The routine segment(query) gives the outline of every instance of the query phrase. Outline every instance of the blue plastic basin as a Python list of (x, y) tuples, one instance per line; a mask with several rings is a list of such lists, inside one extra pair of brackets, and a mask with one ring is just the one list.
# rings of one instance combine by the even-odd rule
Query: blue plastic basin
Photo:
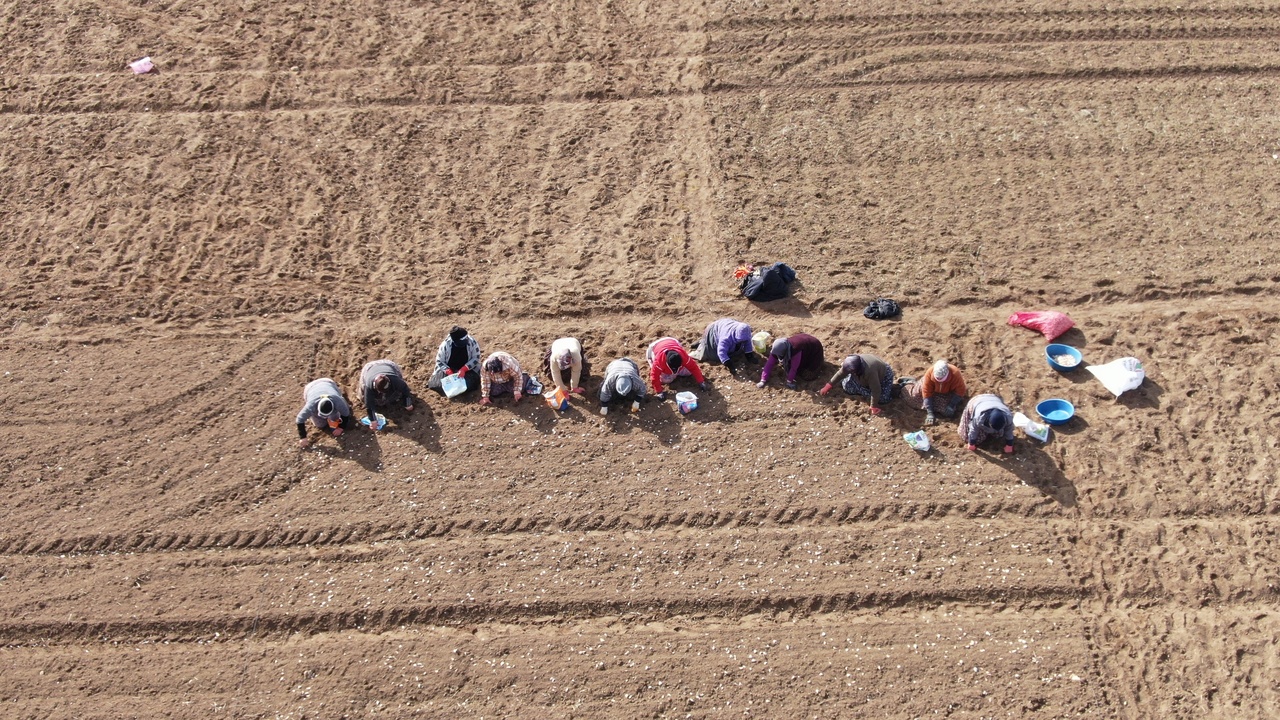
[(1051, 425), (1060, 425), (1069, 421), (1075, 415), (1075, 409), (1072, 403), (1064, 399), (1054, 399), (1042, 400), (1036, 407), (1036, 413)]
[[(1069, 372), (1077, 369), (1083, 365), (1083, 360), (1081, 352), (1077, 349), (1071, 346), (1063, 344), (1048, 344), (1045, 349), (1045, 354), (1048, 364), (1054, 369), (1060, 372)], [(1070, 356), (1076, 361), (1072, 364), (1063, 364), (1054, 359), (1055, 357), (1065, 355)]]

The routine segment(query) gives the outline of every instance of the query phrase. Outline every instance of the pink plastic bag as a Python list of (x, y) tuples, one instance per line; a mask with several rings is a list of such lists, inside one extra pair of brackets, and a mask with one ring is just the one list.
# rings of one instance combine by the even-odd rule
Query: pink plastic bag
[(1016, 312), (1009, 317), (1008, 324), (1016, 326), (1020, 326), (1039, 331), (1050, 341), (1058, 337), (1074, 326), (1074, 322), (1066, 315), (1060, 312), (1052, 311), (1031, 311), (1027, 312)]

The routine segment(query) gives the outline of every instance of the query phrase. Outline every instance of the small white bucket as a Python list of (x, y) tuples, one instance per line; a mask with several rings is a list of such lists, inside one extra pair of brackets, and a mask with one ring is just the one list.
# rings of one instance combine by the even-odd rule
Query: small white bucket
[(698, 397), (692, 392), (685, 391), (677, 393), (676, 397), (677, 407), (682, 414), (687, 414), (698, 407)]

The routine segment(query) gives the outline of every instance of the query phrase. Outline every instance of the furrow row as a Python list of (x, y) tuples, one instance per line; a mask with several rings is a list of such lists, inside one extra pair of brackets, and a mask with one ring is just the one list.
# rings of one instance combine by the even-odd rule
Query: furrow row
[(887, 520), (902, 522), (947, 518), (1037, 517), (1053, 515), (1053, 506), (1041, 499), (1016, 502), (995, 501), (986, 503), (889, 503), (855, 506), (788, 508), (765, 510), (695, 511), (640, 515), (593, 513), (555, 517), (472, 518), (427, 520), (420, 523), (361, 524), (332, 527), (217, 532), (100, 534), (46, 539), (38, 536), (0, 537), (0, 555), (59, 555), (79, 553), (126, 553), (193, 550), (331, 546), (429, 538), (449, 538), (467, 535), (515, 535), (528, 533), (719, 528), (872, 523)]
[(607, 602), (566, 599), (514, 604), (492, 602), (404, 605), (368, 610), (243, 615), (204, 619), (38, 622), (0, 622), (0, 646), (11, 646), (101, 642), (162, 642), (227, 641), (295, 635), (314, 635), (347, 631), (375, 634), (412, 626), (446, 626), (503, 623), (518, 625), (575, 622), (608, 616), (633, 625), (680, 617), (739, 619), (750, 615), (785, 615), (795, 618), (824, 614), (934, 607), (954, 603), (980, 606), (1017, 601), (1021, 610), (1055, 610), (1076, 605), (1081, 598), (1056, 586), (993, 590), (988, 588), (946, 592), (883, 592), (761, 596), (750, 598), (696, 599), (676, 596), (629, 599)]
[(793, 35), (777, 36), (755, 34), (715, 38), (709, 43), (707, 58), (720, 63), (737, 61), (746, 51), (803, 52), (842, 50), (857, 50), (864, 54), (878, 51), (911, 47), (1052, 44), (1081, 44), (1085, 43), (1214, 41), (1271, 39), (1280, 36), (1280, 26), (1253, 25), (1244, 27), (1138, 27), (1126, 28), (1118, 27), (1065, 30), (1030, 29), (1024, 30), (995, 28), (965, 31), (943, 30), (929, 31), (895, 32), (882, 37), (870, 36), (806, 38)]

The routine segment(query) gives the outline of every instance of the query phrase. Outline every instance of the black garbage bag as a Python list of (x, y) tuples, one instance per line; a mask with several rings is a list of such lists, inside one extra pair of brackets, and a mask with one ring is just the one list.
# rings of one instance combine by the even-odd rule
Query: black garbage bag
[(786, 297), (789, 293), (788, 287), (796, 278), (795, 270), (783, 263), (775, 263), (770, 265), (755, 268), (743, 278), (740, 284), (741, 292), (747, 299), (759, 302), (766, 302), (780, 299)]
[(864, 316), (873, 320), (878, 320), (887, 319), (898, 316), (901, 312), (901, 308), (897, 302), (893, 300), (884, 298), (880, 298), (872, 301), (864, 311)]

